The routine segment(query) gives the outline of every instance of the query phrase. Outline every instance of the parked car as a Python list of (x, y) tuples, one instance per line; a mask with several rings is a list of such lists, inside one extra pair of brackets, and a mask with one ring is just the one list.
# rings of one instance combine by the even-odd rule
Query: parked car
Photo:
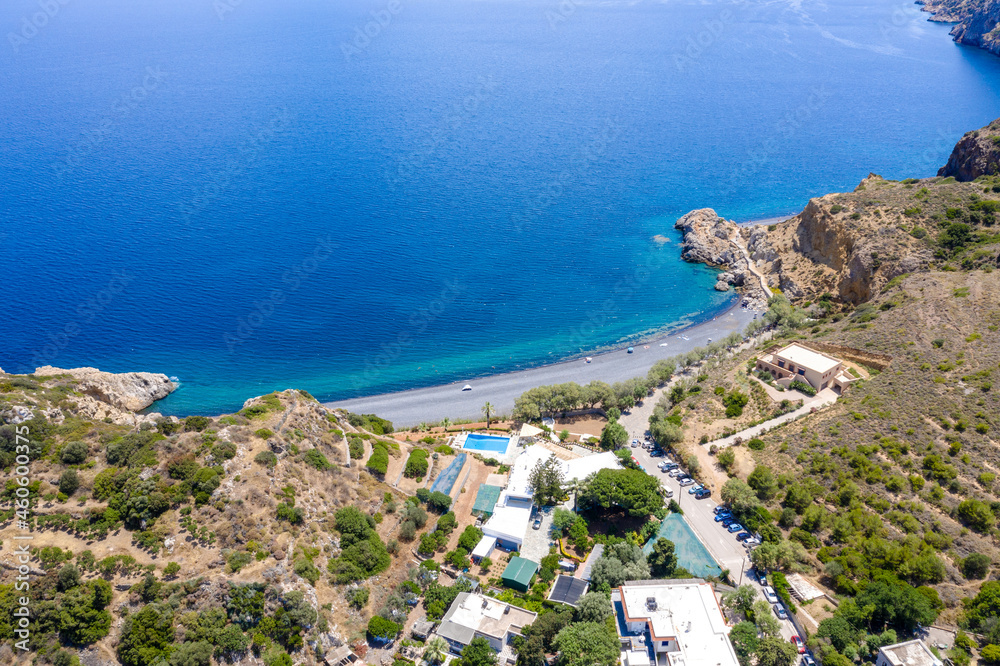
[(717, 514), (714, 518), (715, 522), (722, 522), (728, 519), (732, 519), (731, 514), (727, 512)]
[(673, 491), (670, 489), (665, 489), (664, 493), (664, 497), (668, 499), (672, 498), (674, 495)]
[(651, 458), (652, 457), (662, 457), (665, 455), (662, 450), (660, 450), (656, 449), (650, 453)]
[(749, 547), (753, 547), (761, 544), (761, 540), (756, 537), (752, 536), (743, 542), (744, 546)]
[(816, 666), (816, 662), (812, 655), (808, 652), (806, 652), (803, 657), (802, 662), (804, 666)]
[(687, 487), (692, 485), (695, 483), (694, 479), (689, 477), (685, 477), (678, 480), (681, 487)]
[(779, 599), (773, 587), (769, 585), (765, 585), (763, 588), (763, 593), (767, 601), (772, 604), (776, 604), (779, 603)]
[(733, 522), (735, 523), (730, 524), (727, 528), (730, 533), (735, 533), (743, 531), (745, 529), (741, 524)]
[(694, 495), (696, 499), (703, 499), (707, 498), (711, 496), (711, 489), (703, 488), (699, 490)]
[(722, 513), (724, 512), (729, 514), (730, 510), (727, 506), (723, 504), (724, 505), (719, 505), (715, 507), (714, 506), (713, 512), (716, 514)]
[(736, 535), (737, 541), (743, 542), (752, 537), (751, 533), (747, 531), (743, 531)]
[(684, 475), (682, 471), (679, 467), (674, 467), (669, 470), (668, 475), (669, 476), (676, 479)]
[(631, 443), (631, 448), (637, 448), (637, 443), (634, 439)]
[(737, 523), (736, 519), (731, 516), (727, 516), (720, 522), (724, 528), (728, 528), (732, 525)]
[(690, 494), (694, 494), (703, 488), (704, 487), (700, 484), (696, 483), (688, 489), (688, 493)]
[(541, 517), (536, 517), (534, 521), (532, 526), (534, 530), (536, 530), (540, 529), (542, 522)]
[(804, 643), (801, 638), (797, 635), (793, 635), (791, 639), (791, 643), (795, 646), (799, 654), (805, 654), (805, 647)]
[(778, 605), (771, 606), (776, 616), (781, 620), (787, 620), (788, 616), (787, 612), (781, 604), (776, 604)]

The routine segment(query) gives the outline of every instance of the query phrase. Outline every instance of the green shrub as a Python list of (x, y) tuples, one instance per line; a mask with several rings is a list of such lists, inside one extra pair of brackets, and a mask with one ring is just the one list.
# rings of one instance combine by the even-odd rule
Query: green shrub
[(202, 416), (190, 416), (184, 419), (184, 427), (186, 432), (195, 431), (200, 432), (206, 429), (211, 424), (211, 420), (209, 418)]
[(372, 453), (367, 461), (366, 466), (372, 473), (380, 477), (384, 476), (387, 471), (389, 456), (388, 451), (384, 445), (380, 442), (375, 442), (372, 447)]
[(349, 440), (349, 450), (350, 458), (356, 460), (363, 458), (364, 454), (364, 443), (362, 439), (353, 435)]
[(404, 469), (404, 476), (408, 478), (421, 479), (425, 476), (428, 470), (428, 453), (425, 449), (415, 448), (411, 451)]
[(753, 438), (748, 441), (747, 446), (752, 450), (763, 450), (765, 447), (765, 441), (759, 438)]
[(89, 454), (89, 448), (86, 443), (79, 441), (74, 441), (66, 444), (60, 453), (60, 459), (63, 464), (74, 465), (82, 464), (87, 458)]
[(306, 464), (320, 471), (325, 471), (329, 469), (333, 466), (322, 453), (315, 449), (310, 449), (303, 454), (303, 459)]
[(392, 639), (398, 634), (402, 627), (396, 623), (376, 615), (370, 619), (367, 628), (367, 633), (370, 638), (384, 642)]
[(216, 444), (212, 447), (212, 454), (214, 458), (221, 460), (228, 460), (234, 458), (238, 449), (232, 442), (224, 441)]
[(67, 470), (61, 475), (59, 483), (59, 491), (67, 496), (71, 496), (79, 488), (80, 482), (76, 470), (72, 469)]
[(817, 390), (807, 383), (796, 379), (790, 383), (789, 388), (793, 390), (797, 390), (809, 396), (816, 396)]
[(274, 433), (270, 429), (266, 428), (261, 428), (256, 430), (254, 434), (258, 437), (262, 439), (267, 440), (274, 436)]
[(272, 468), (277, 464), (277, 456), (272, 452), (268, 450), (259, 452), (255, 457), (254, 461), (259, 464)]

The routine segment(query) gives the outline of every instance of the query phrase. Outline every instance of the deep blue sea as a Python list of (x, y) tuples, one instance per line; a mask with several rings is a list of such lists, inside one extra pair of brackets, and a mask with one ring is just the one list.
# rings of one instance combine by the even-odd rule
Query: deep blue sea
[(170, 413), (219, 413), (268, 390), (297, 386), (329, 400), (440, 383), (549, 362), (713, 315), (731, 301), (712, 290), (714, 271), (679, 262), (674, 220), (692, 208), (711, 207), (738, 221), (794, 213), (812, 196), (852, 188), (871, 171), (895, 178), (934, 175), (961, 134), (1000, 116), (1000, 58), (952, 43), (945, 25), (932, 24), (908, 1), (683, 2), (546, 0), (8, 0), (0, 6), (0, 255), (4, 299), (0, 368), (25, 373), (42, 364), (160, 372), (179, 377), (181, 388), (155, 408)]

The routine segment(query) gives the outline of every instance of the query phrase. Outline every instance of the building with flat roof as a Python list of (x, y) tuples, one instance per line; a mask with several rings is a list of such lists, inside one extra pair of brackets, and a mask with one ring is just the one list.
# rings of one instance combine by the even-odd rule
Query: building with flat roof
[(503, 584), (507, 587), (523, 592), (527, 592), (530, 586), (531, 579), (539, 569), (539, 564), (531, 560), (518, 556), (511, 558), (501, 577)]
[(435, 633), (447, 642), (451, 651), (458, 653), (476, 637), (484, 637), (499, 655), (501, 664), (515, 662), (516, 658), (511, 644), (514, 636), (519, 636), (523, 627), (533, 623), (537, 617), (537, 613), (478, 594), (462, 592), (458, 595), (443, 618)]
[(730, 627), (726, 622), (711, 585), (700, 579), (630, 581), (613, 591), (612, 601), (624, 655), (624, 666), (740, 666), (735, 651), (728, 637)]
[(483, 534), (496, 539), (495, 546), (508, 551), (519, 551), (529, 524), (531, 520), (532, 510), (530, 505), (526, 507), (518, 506), (506, 506), (498, 504), (495, 508), (493, 514), (482, 527)]
[(757, 371), (768, 372), (777, 383), (787, 388), (792, 381), (798, 380), (808, 384), (818, 391), (828, 388), (841, 392), (845, 386), (856, 379), (848, 371), (841, 360), (798, 343), (793, 343), (778, 349), (773, 349), (757, 359), (756, 366)]
[(942, 661), (938, 659), (922, 640), (916, 639), (879, 648), (876, 666), (942, 666)]

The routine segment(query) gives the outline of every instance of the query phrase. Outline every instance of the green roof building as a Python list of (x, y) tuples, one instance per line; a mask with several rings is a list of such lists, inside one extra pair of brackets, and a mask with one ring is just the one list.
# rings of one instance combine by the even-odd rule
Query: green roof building
[(504, 585), (515, 590), (523, 592), (527, 592), (532, 578), (539, 568), (539, 564), (519, 556), (516, 556), (512, 558), (502, 574), (501, 579)]
[(493, 515), (494, 509), (499, 499), (503, 489), (503, 487), (484, 484), (479, 488), (472, 511), (473, 515), (481, 515), (485, 518), (489, 518)]

